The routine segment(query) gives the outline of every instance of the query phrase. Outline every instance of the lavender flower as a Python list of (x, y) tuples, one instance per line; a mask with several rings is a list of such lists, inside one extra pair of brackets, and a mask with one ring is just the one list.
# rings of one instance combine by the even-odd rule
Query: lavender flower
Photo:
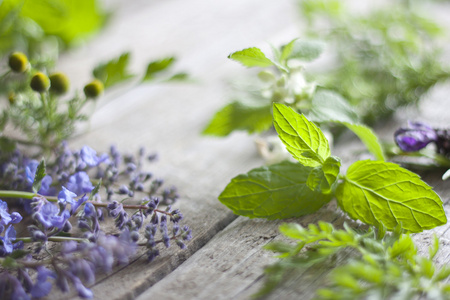
[(60, 214), (60, 209), (55, 204), (49, 203), (44, 204), (39, 211), (34, 213), (33, 217), (37, 221), (46, 229), (55, 227), (61, 230), (64, 226), (70, 215), (69, 211), (63, 210)]
[(425, 147), (430, 143), (438, 141), (438, 136), (435, 130), (428, 125), (424, 123), (418, 122), (408, 122), (408, 127), (398, 129), (394, 134), (395, 140), (400, 149), (407, 152), (417, 151)]
[(80, 151), (80, 157), (83, 162), (88, 166), (92, 167), (94, 166), (98, 166), (100, 163), (105, 162), (107, 163), (108, 159), (108, 155), (105, 153), (98, 157), (96, 151), (93, 149), (87, 146), (83, 146), (81, 150)]
[(7, 203), (1, 200), (0, 201), (0, 225), (5, 226), (11, 223), (14, 224), (19, 222), (22, 220), (22, 216), (19, 213), (15, 212), (14, 212), (11, 214), (8, 213), (8, 208)]
[(83, 171), (81, 171), (76, 173), (69, 177), (69, 179), (66, 185), (67, 189), (76, 194), (76, 195), (80, 195), (91, 192), (94, 188), (87, 173)]
[(39, 266), (38, 268), (37, 266), (37, 271), (38, 271), (36, 283), (31, 287), (30, 293), (33, 298), (39, 298), (47, 296), (50, 292), (52, 288), (52, 284), (46, 280), (49, 277), (55, 278), (56, 277), (55, 273), (51, 271), (43, 266)]
[(0, 256), (4, 256), (10, 254), (15, 250), (20, 248), (23, 247), (23, 242), (13, 244), (13, 241), (17, 240), (16, 239), (16, 230), (11, 225), (6, 229), (5, 233), (5, 236), (0, 236)]

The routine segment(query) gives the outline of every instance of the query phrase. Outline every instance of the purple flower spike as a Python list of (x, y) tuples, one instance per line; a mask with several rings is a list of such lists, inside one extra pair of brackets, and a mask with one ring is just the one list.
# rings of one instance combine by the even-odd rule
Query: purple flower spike
[(8, 212), (8, 208), (7, 203), (1, 200), (0, 201), (0, 225), (6, 226), (7, 225), (11, 222), (12, 219), (10, 214)]
[(53, 272), (46, 268), (40, 265), (37, 269), (38, 273), (36, 282), (33, 286), (30, 291), (31, 296), (33, 296), (33, 298), (39, 298), (44, 297), (48, 295), (52, 288), (52, 284), (46, 280), (49, 277), (56, 278), (56, 276)]
[(62, 214), (59, 214), (59, 208), (55, 205), (51, 203), (47, 203), (43, 206), (39, 212), (35, 213), (34, 218), (40, 223), (47, 229), (54, 227), (59, 228), (57, 229), (62, 229), (67, 220), (70, 216), (70, 213), (66, 210), (63, 211)]
[(428, 125), (424, 123), (418, 122), (408, 122), (408, 127), (398, 129), (394, 134), (395, 140), (397, 144), (402, 151), (409, 152), (418, 151), (425, 147), (432, 142), (437, 142), (438, 138), (436, 131)]
[(78, 172), (73, 175), (69, 177), (69, 180), (66, 185), (67, 189), (71, 191), (77, 195), (82, 195), (82, 194), (91, 192), (94, 188), (87, 173), (82, 171)]
[(83, 146), (81, 150), (80, 151), (80, 156), (82, 161), (87, 165), (91, 167), (96, 166), (103, 162), (107, 162), (108, 158), (108, 154), (104, 154), (99, 157), (97, 155), (96, 151), (93, 149), (87, 146)]
[[(22, 216), (17, 212), (14, 212), (10, 214), (9, 215), (7, 203), (1, 200), (0, 201), (0, 226), (5, 226), (11, 223), (12, 224), (18, 223), (22, 220)], [(0, 233), (3, 231), (2, 229)]]
[(13, 226), (9, 226), (6, 230), (5, 232), (5, 236), (4, 237), (0, 237), (0, 240), (2, 245), (0, 245), (0, 256), (4, 256), (4, 255), (12, 253), (13, 249), (13, 244), (12, 242), (16, 240), (16, 232)]

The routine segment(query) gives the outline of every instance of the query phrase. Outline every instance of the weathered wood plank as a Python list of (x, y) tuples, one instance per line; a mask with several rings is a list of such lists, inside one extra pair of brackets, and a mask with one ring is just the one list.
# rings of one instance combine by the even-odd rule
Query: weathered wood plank
[[(285, 0), (275, 2), (269, 1), (173, 1), (140, 3), (133, 13), (120, 11), (108, 29), (89, 44), (63, 57), (59, 69), (68, 73), (75, 88), (84, 85), (91, 65), (127, 50), (131, 51), (135, 59), (133, 69), (143, 71), (145, 66), (137, 63), (169, 54), (181, 56), (180, 65), (191, 73), (201, 83), (191, 85), (183, 84), (166, 86), (162, 85), (136, 87), (122, 93), (112, 94), (113, 98), (99, 103), (100, 108), (94, 115), (88, 131), (69, 142), (73, 148), (88, 144), (100, 152), (106, 151), (112, 142), (124, 151), (136, 151), (141, 145), (152, 151), (160, 152), (160, 159), (154, 171), (154, 175), (163, 177), (168, 184), (178, 186), (181, 198), (175, 207), (180, 208), (185, 216), (185, 223), (192, 227), (194, 238), (184, 252), (173, 247), (152, 263), (147, 263), (144, 256), (136, 255), (132, 264), (124, 268), (115, 269), (113, 274), (102, 276), (92, 288), (97, 299), (131, 299), (159, 280), (163, 278), (206, 243), (236, 217), (217, 201), (217, 196), (232, 176), (263, 163), (256, 153), (251, 137), (238, 133), (226, 139), (207, 138), (200, 136), (201, 129), (216, 110), (227, 101), (223, 79), (237, 71), (242, 71), (242, 66), (227, 60), (227, 55), (235, 50), (271, 41), (278, 42), (279, 37), (294, 38), (287, 32), (295, 26), (292, 21), (293, 3)], [(53, 293), (49, 299), (67, 298), (65, 294)]]
[[(143, 293), (140, 299), (155, 297), (166, 299), (184, 298), (189, 299), (248, 299), (262, 284), (263, 266), (274, 261), (272, 253), (262, 250), (262, 246), (275, 239), (281, 239), (277, 230), (280, 221), (251, 220), (233, 215), (217, 201), (217, 196), (231, 178), (263, 163), (256, 154), (251, 138), (245, 134), (234, 134), (229, 138), (218, 140), (198, 135), (214, 111), (227, 101), (223, 79), (242, 71), (242, 67), (226, 60), (226, 56), (232, 51), (255, 45), (266, 47), (265, 42), (282, 43), (296, 36), (295, 1), (220, 0), (212, 1), (198, 0), (144, 1), (135, 1), (118, 12), (109, 28), (89, 44), (63, 57), (59, 68), (69, 74), (75, 87), (81, 87), (89, 76), (89, 69), (98, 62), (128, 50), (133, 52), (133, 70), (142, 72), (145, 68), (142, 62), (168, 54), (180, 55), (180, 68), (186, 69), (201, 82), (197, 85), (145, 86), (135, 87), (123, 93), (114, 94), (99, 102), (100, 109), (95, 113), (89, 131), (70, 142), (74, 148), (87, 143), (101, 152), (113, 143), (123, 150), (134, 151), (142, 145), (161, 154), (155, 173), (180, 189), (181, 199), (176, 205), (184, 212), (186, 223), (193, 228), (194, 238), (185, 252), (172, 248), (151, 264), (147, 263), (144, 256), (136, 255), (131, 266), (115, 269), (113, 274), (103, 276), (92, 288), (97, 299), (132, 299)], [(305, 273), (300, 273), (269, 298), (311, 298), (316, 288), (323, 284), (327, 270), (309, 270)], [(319, 219), (332, 222), (338, 226), (345, 220), (331, 204), (316, 214), (295, 220), (304, 225)], [(353, 152), (336, 148), (337, 154), (343, 154), (346, 165), (356, 158)], [(449, 190), (434, 177), (429, 180), (449, 199)], [(416, 237), (421, 243), (421, 252), (429, 242), (430, 232)], [(390, 136), (398, 121), (379, 129), (383, 135)], [(448, 227), (444, 226), (435, 230), (444, 237), (443, 242), (448, 244)], [(445, 251), (437, 257), (439, 262), (447, 262), (449, 253)], [(54, 299), (68, 297), (57, 293), (50, 297)], [(355, 149), (361, 148), (358, 142), (352, 142)], [(434, 120), (434, 115), (426, 119)]]

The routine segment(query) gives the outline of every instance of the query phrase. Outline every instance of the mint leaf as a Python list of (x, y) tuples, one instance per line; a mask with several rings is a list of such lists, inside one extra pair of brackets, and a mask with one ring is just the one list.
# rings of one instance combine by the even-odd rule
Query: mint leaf
[(269, 166), (260, 167), (252, 170), (246, 174), (239, 175), (231, 180), (231, 181), (220, 195), (219, 200), (236, 214), (252, 218), (259, 218), (278, 219), (283, 218), (296, 217), (312, 213), (316, 211), (326, 203), (331, 200), (331, 195), (324, 194), (312, 190), (305, 184), (312, 168), (296, 163), (286, 161), (281, 163)]
[(324, 49), (324, 43), (319, 41), (305, 40), (295, 39), (283, 47), (282, 48), (280, 59), (282, 61), (288, 59), (299, 59), (306, 62), (309, 62), (314, 60), (320, 56)]
[(318, 127), (304, 116), (297, 113), (292, 109), (282, 104), (274, 103), (273, 108), (274, 125), (278, 133), (280, 138), (286, 146), (287, 150), (301, 163), (306, 166), (316, 167), (323, 164), (325, 160), (330, 156), (330, 150), (328, 141), (324, 135)]
[(358, 123), (359, 121), (358, 115), (351, 105), (340, 95), (334, 92), (327, 90), (318, 90), (314, 95), (311, 102), (311, 108), (308, 116), (312, 121), (319, 122), (325, 122), (334, 121), (354, 123)]
[(270, 105), (258, 106), (249, 106), (237, 101), (226, 106), (216, 113), (213, 118), (202, 133), (206, 135), (222, 136), (226, 136), (235, 130), (244, 130), (250, 133), (264, 131), (268, 129), (272, 126), (272, 116), (270, 108)]
[(175, 61), (175, 57), (168, 57), (160, 60), (156, 60), (151, 62), (148, 64), (146, 72), (142, 81), (148, 81), (154, 79), (155, 77), (154, 75), (165, 70), (171, 66)]
[(129, 64), (130, 53), (128, 52), (123, 54), (119, 57), (111, 60), (105, 63), (99, 64), (93, 71), (94, 77), (102, 81), (105, 87), (106, 88), (122, 82), (134, 77), (134, 75), (129, 73), (127, 69)]
[(431, 187), (421, 180), (419, 176), (393, 163), (378, 161), (365, 160), (356, 162), (349, 167), (344, 182), (337, 187), (336, 196), (340, 207), (354, 219), (358, 219), (367, 224), (377, 226), (383, 225), (391, 231), (398, 225), (411, 232), (418, 232), (445, 224), (447, 221), (441, 200)]
[(384, 161), (385, 159), (383, 148), (379, 142), (378, 138), (374, 132), (368, 127), (364, 125), (360, 124), (353, 124), (346, 122), (338, 122), (345, 126), (358, 136), (360, 140), (364, 143), (367, 148), (375, 157), (378, 160)]
[(323, 193), (327, 193), (331, 192), (332, 186), (336, 181), (337, 177), (339, 174), (341, 163), (339, 158), (332, 156), (327, 158), (322, 166), (318, 166), (313, 169), (308, 177), (307, 182), (308, 187), (312, 190), (317, 190)]
[(267, 58), (263, 52), (258, 48), (255, 47), (249, 48), (239, 51), (232, 53), (227, 57), (240, 63), (247, 67), (268, 67), (274, 65), (274, 64), (271, 60)]
[(40, 190), (41, 186), (42, 179), (46, 176), (46, 169), (45, 160), (44, 162), (43, 158), (37, 167), (34, 179), (32, 186), (32, 190), (35, 194), (36, 193)]

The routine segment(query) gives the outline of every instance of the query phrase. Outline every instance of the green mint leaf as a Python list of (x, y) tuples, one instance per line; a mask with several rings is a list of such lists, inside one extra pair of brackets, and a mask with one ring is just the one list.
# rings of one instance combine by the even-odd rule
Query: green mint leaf
[(374, 132), (368, 127), (362, 124), (356, 124), (345, 122), (337, 122), (345, 126), (358, 136), (360, 140), (364, 143), (367, 148), (374, 156), (378, 160), (384, 161), (385, 159), (384, 152), (378, 138)]
[(316, 167), (323, 164), (326, 159), (330, 156), (330, 150), (328, 141), (320, 129), (315, 124), (311, 122), (303, 115), (298, 114), (292, 109), (282, 104), (274, 103), (273, 110), (274, 125), (278, 133), (280, 138), (286, 146), (287, 150), (301, 163), (306, 166)]
[(32, 186), (32, 190), (35, 194), (36, 193), (40, 190), (41, 186), (42, 179), (46, 176), (46, 169), (45, 160), (44, 162), (43, 158), (37, 167), (34, 179)]
[(165, 70), (171, 66), (175, 61), (175, 57), (169, 57), (159, 60), (153, 61), (148, 64), (146, 72), (142, 81), (149, 81), (154, 79), (156, 74)]
[(445, 224), (447, 220), (441, 200), (431, 187), (421, 180), (419, 176), (393, 163), (378, 161), (365, 160), (356, 162), (349, 167), (344, 182), (337, 187), (336, 197), (341, 208), (352, 218), (358, 219), (367, 224), (377, 226), (384, 225), (387, 230), (393, 230), (398, 225), (409, 232), (418, 232)]
[(289, 59), (298, 59), (303, 61), (308, 62), (312, 61), (316, 59), (320, 56), (324, 49), (325, 43), (317, 41), (307, 40), (294, 39), (294, 40), (282, 47), (280, 58), (280, 62)]
[(311, 102), (311, 108), (308, 117), (313, 121), (321, 123), (322, 122), (337, 121), (341, 122), (358, 123), (359, 121), (358, 115), (351, 105), (339, 94), (328, 90), (321, 90), (319, 89), (314, 95)]
[(265, 55), (259, 48), (254, 47), (250, 48), (249, 48), (239, 51), (232, 53), (227, 57), (240, 63), (247, 67), (268, 67), (274, 65), (274, 63), (268, 58)]
[(326, 203), (331, 200), (331, 195), (323, 194), (319, 192), (311, 190), (306, 184), (311, 168), (295, 163), (286, 161), (281, 163), (269, 166), (260, 167), (252, 170), (246, 174), (239, 175), (231, 180), (231, 181), (220, 195), (219, 200), (236, 214), (252, 218), (262, 218), (275, 219), (295, 217), (313, 213), (323, 206)]
[(94, 77), (102, 81), (105, 87), (106, 88), (110, 87), (114, 85), (125, 81), (135, 76), (129, 73), (127, 69), (129, 64), (130, 54), (129, 52), (123, 54), (119, 57), (111, 60), (105, 63), (99, 64), (93, 71)]
[(236, 130), (244, 130), (249, 133), (260, 132), (267, 130), (272, 126), (272, 117), (270, 105), (256, 106), (250, 106), (236, 101), (226, 106), (216, 113), (213, 118), (203, 131), (202, 133), (206, 135), (225, 136)]
[(312, 190), (318, 190), (323, 193), (327, 193), (331, 192), (333, 184), (335, 183), (340, 170), (341, 163), (339, 158), (333, 156), (329, 156), (325, 161), (323, 165), (315, 167), (311, 172), (307, 179), (307, 183), (308, 187)]

